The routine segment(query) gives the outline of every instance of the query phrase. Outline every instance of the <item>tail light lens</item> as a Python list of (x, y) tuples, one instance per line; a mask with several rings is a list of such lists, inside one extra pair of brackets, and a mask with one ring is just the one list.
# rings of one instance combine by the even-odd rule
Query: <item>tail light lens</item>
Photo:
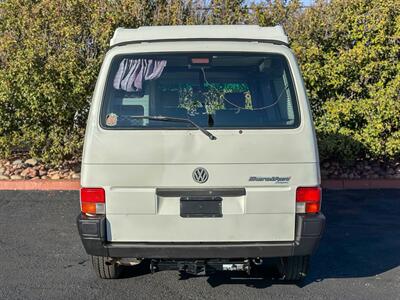
[(105, 192), (103, 188), (81, 188), (80, 192), (81, 208), (82, 213), (89, 214), (105, 214)]
[(296, 212), (299, 213), (317, 213), (320, 211), (321, 201), (321, 188), (319, 187), (298, 187), (296, 193)]

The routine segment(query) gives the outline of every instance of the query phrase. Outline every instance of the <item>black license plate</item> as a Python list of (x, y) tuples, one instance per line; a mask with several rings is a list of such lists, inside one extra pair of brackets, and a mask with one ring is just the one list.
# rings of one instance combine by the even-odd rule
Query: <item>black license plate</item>
[(180, 216), (187, 218), (211, 218), (222, 217), (222, 197), (204, 197), (198, 196), (196, 197), (181, 197), (180, 202)]

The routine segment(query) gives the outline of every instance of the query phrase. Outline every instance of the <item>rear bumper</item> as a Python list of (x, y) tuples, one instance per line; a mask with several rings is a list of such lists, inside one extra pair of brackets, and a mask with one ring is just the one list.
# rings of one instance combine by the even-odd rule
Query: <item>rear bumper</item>
[(105, 217), (88, 217), (84, 215), (79, 215), (77, 221), (78, 229), (84, 248), (89, 255), (123, 258), (123, 257), (153, 259), (172, 259), (239, 258), (272, 257), (283, 257), (309, 255), (313, 253), (317, 248), (325, 226), (325, 218), (323, 213), (312, 215), (296, 215), (296, 236), (294, 241), (282, 242), (260, 242), (204, 243), (116, 243), (108, 243), (106, 237), (106, 221)]

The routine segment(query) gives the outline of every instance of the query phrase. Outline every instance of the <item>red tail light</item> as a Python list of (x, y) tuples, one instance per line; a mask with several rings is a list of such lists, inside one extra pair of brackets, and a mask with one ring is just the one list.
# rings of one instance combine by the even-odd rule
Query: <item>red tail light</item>
[(191, 60), (192, 64), (197, 64), (206, 65), (210, 63), (210, 59), (208, 58), (192, 58)]
[(103, 188), (81, 188), (80, 193), (81, 207), (81, 211), (86, 214), (105, 214), (105, 192)]
[(321, 188), (319, 187), (298, 187), (296, 193), (296, 212), (301, 213), (317, 213), (320, 211), (321, 195)]

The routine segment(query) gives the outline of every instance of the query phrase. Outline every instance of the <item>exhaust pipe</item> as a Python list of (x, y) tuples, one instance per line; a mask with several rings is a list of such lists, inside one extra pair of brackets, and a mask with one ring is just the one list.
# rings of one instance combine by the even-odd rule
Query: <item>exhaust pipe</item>
[(116, 262), (120, 265), (127, 266), (134, 266), (140, 264), (142, 260), (137, 258), (121, 258)]
[(262, 264), (263, 262), (264, 261), (260, 258), (258, 257), (252, 260), (252, 261), (254, 264), (258, 266)]

